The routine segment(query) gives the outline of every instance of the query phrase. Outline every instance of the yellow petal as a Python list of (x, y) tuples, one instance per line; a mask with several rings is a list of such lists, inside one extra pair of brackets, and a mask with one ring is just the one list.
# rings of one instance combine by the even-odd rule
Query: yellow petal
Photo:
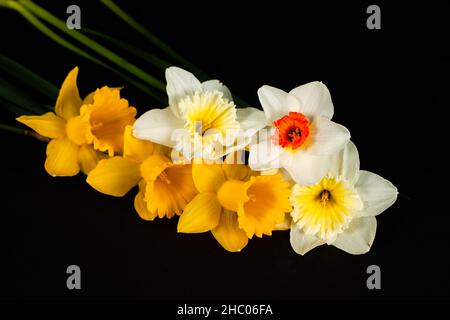
[(124, 136), (125, 126), (134, 124), (136, 112), (135, 107), (129, 107), (127, 99), (120, 98), (120, 90), (116, 88), (110, 88), (106, 86), (96, 90), (93, 99), (93, 103), (82, 105), (80, 112), (81, 116), (90, 123), (90, 127), (89, 142), (93, 142), (95, 149), (102, 151), (108, 151), (109, 156), (113, 156), (115, 152), (123, 153)]
[(96, 167), (89, 173), (86, 182), (99, 192), (118, 197), (123, 196), (133, 187), (138, 184), (138, 183), (141, 178), (138, 164), (130, 160), (117, 156), (113, 158), (101, 160)]
[(22, 123), (31, 128), (39, 134), (46, 137), (53, 139), (65, 136), (65, 121), (61, 118), (57, 116), (52, 112), (48, 112), (40, 116), (21, 116), (15, 119), (19, 122)]
[(135, 198), (134, 203), (135, 209), (140, 217), (145, 220), (151, 221), (155, 219), (157, 217), (157, 213), (156, 212), (152, 213), (147, 209), (147, 204), (145, 200), (145, 196), (146, 184), (144, 180), (141, 180), (139, 184), (139, 191)]
[(80, 147), (79, 146), (78, 160), (81, 170), (84, 174), (88, 175), (90, 171), (92, 171), (97, 165), (100, 160), (108, 158), (107, 157), (107, 155), (96, 150), (90, 145), (84, 145)]
[(217, 199), (215, 194), (211, 192), (198, 194), (186, 207), (178, 222), (178, 232), (187, 233), (199, 233), (209, 231), (216, 227), (219, 222), (221, 211), (221, 206)]
[(273, 176), (266, 175), (253, 177), (246, 183), (247, 189), (247, 194), (249, 199), (240, 206), (238, 212), (238, 217), (239, 227), (243, 229), (250, 239), (255, 235), (261, 238), (263, 234), (270, 235), (277, 225), (283, 222), (285, 217), (285, 213), (293, 211), (289, 199), (291, 191), (289, 183), (283, 180), (282, 174), (272, 175)]
[(252, 172), (249, 167), (243, 164), (230, 164), (224, 163), (222, 166), (223, 170), (225, 173), (228, 179), (232, 179), (239, 180), (243, 181), (248, 180)]
[(86, 104), (90, 104), (94, 103), (94, 96), (96, 91), (94, 91), (90, 93), (83, 99), (82, 103), (83, 105)]
[(145, 159), (140, 166), (141, 176), (148, 182), (155, 181), (162, 172), (169, 167), (172, 166), (171, 160), (162, 155), (158, 154), (154, 154)]
[(161, 218), (165, 217), (172, 218), (175, 214), (180, 215), (185, 207), (193, 198), (197, 193), (197, 192), (192, 179), (191, 165), (173, 165), (163, 170), (155, 180), (147, 181), (147, 186), (145, 196), (148, 212), (155, 213)]
[(217, 193), (218, 200), (223, 207), (229, 210), (237, 212), (240, 205), (241, 205), (249, 199), (247, 195), (247, 187), (245, 182), (237, 180), (227, 180), (219, 189)]
[(47, 156), (45, 163), (45, 168), (48, 173), (53, 176), (72, 176), (76, 175), (79, 171), (78, 158), (78, 146), (65, 137), (60, 138), (51, 140), (47, 146), (46, 152)]
[(222, 168), (222, 165), (218, 164), (209, 164), (211, 165), (203, 164), (196, 164), (195, 161), (192, 167), (192, 174), (194, 181), (196, 187), (199, 192), (216, 192), (220, 187), (226, 180), (225, 175)]
[(70, 140), (76, 144), (80, 146), (89, 143), (88, 138), (90, 127), (89, 123), (87, 121), (83, 120), (81, 116), (77, 116), (72, 118), (67, 121), (66, 129), (66, 133)]
[(226, 157), (222, 167), (228, 179), (232, 179), (244, 181), (249, 179), (249, 177), (253, 175), (257, 175), (257, 173), (253, 171), (247, 166), (245, 164), (245, 160), (244, 153), (242, 150), (231, 153)]
[(141, 163), (152, 154), (154, 150), (154, 146), (152, 142), (138, 139), (133, 136), (133, 131), (132, 126), (128, 126), (125, 128), (124, 139), (124, 151), (123, 156), (126, 158), (131, 159), (137, 162)]
[(274, 230), (279, 231), (281, 231), (290, 230), (291, 226), (292, 220), (290, 213), (285, 213), (285, 215), (284, 220), (280, 223), (276, 225)]
[(218, 226), (211, 231), (216, 240), (228, 251), (233, 252), (239, 252), (246, 246), (248, 242), (248, 238), (246, 234), (243, 230), (239, 228), (237, 216), (236, 212), (234, 212), (227, 210), (223, 210), (221, 216)]
[(77, 86), (78, 67), (76, 67), (71, 71), (70, 71), (63, 83), (58, 97), (56, 103), (55, 110), (56, 114), (66, 120), (67, 120), (80, 114), (80, 108), (82, 103)]

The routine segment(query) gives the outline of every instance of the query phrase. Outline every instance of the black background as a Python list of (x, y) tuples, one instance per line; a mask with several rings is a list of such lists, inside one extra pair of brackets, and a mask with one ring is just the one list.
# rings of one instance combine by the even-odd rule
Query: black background
[[(382, 30), (366, 29), (366, 9), (369, 3), (351, 6), (331, 4), (308, 5), (278, 1), (272, 4), (236, 2), (150, 3), (144, 6), (143, 1), (118, 1), (127, 12), (215, 78), (221, 79), (235, 93), (255, 106), (259, 106), (256, 91), (264, 83), (287, 90), (316, 79), (323, 81), (331, 91), (335, 110), (334, 120), (346, 126), (359, 149), (362, 169), (375, 172), (395, 183), (400, 193), (397, 203), (378, 217), (378, 230), (371, 252), (361, 256), (349, 255), (331, 246), (322, 246), (301, 257), (291, 249), (288, 232), (276, 232), (272, 237), (256, 238), (239, 254), (230, 254), (219, 246), (210, 233), (188, 235), (176, 233), (176, 219), (147, 222), (140, 219), (133, 209), (134, 190), (123, 198), (109, 197), (98, 193), (85, 183), (82, 175), (72, 178), (51, 178), (44, 170), (45, 144), (24, 136), (0, 132), (1, 212), (0, 229), (1, 299), (92, 299), (96, 298), (209, 299), (364, 299), (448, 299), (450, 282), (448, 253), (450, 223), (448, 177), (448, 92), (450, 65), (448, 7), (405, 4), (395, 7), (379, 3), (382, 15)], [(113, 74), (57, 45), (33, 28), (17, 13), (0, 8), (1, 51), (59, 86), (68, 72), (77, 64), (80, 68), (78, 83), (82, 96), (103, 85), (125, 86), (121, 94), (138, 108), (140, 114), (152, 107), (162, 107)], [(64, 20), (68, 4), (79, 4), (82, 12), (82, 26), (105, 32), (158, 55), (161, 53), (96, 1), (38, 1), (38, 3)], [(69, 291), (66, 287), (66, 267), (72, 264), (80, 265), (82, 272), (82, 291)], [(382, 290), (368, 290), (366, 268), (373, 263), (381, 267)], [(138, 60), (129, 59), (162, 79), (163, 73)], [(13, 123), (11, 114), (1, 110), (2, 122)]]

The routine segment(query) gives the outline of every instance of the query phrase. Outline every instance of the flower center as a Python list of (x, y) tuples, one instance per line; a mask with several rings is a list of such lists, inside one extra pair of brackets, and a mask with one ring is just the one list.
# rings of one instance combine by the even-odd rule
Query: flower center
[(168, 174), (164, 171), (159, 174), (158, 179), (167, 184), (171, 184), (171, 180), (169, 178)]
[(331, 192), (328, 190), (323, 190), (320, 194), (319, 196), (319, 200), (321, 205), (324, 206), (328, 205), (329, 201), (331, 201)]
[(308, 119), (302, 114), (297, 112), (289, 112), (289, 114), (279, 119), (274, 122), (274, 126), (276, 127), (276, 131), (272, 139), (273, 143), (279, 145), (284, 148), (290, 148), (294, 150), (302, 146), (306, 141), (310, 134), (310, 130), (309, 123)]
[(212, 92), (209, 91), (205, 92), (196, 92), (194, 95), (186, 97), (179, 102), (179, 108), (183, 111), (185, 120), (186, 120), (185, 127), (189, 130), (192, 135), (204, 137), (208, 130), (212, 130), (224, 137), (229, 129), (239, 129), (239, 124), (236, 120), (236, 108), (233, 102), (223, 97), (223, 93), (216, 91)]
[(352, 218), (352, 212), (362, 207), (362, 202), (353, 187), (346, 181), (336, 177), (327, 176), (318, 183), (310, 186), (304, 186), (296, 185), (293, 190), (291, 198), (294, 208), (292, 215), (294, 222), (307, 234), (312, 235), (316, 235), (326, 241), (333, 241), (337, 235), (347, 228)]

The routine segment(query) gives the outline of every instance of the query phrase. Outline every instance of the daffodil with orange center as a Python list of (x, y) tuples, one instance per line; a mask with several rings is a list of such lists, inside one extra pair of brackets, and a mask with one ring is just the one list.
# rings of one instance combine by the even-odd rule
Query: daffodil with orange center
[(119, 197), (124, 195), (135, 186), (139, 185), (139, 191), (135, 198), (134, 207), (142, 219), (149, 220), (166, 217), (171, 218), (176, 214), (180, 215), (188, 202), (198, 193), (193, 182), (190, 164), (174, 164), (167, 156), (168, 148), (133, 137), (131, 126), (127, 126), (124, 135), (124, 149), (123, 156), (117, 156), (100, 161), (95, 169), (90, 172), (86, 181), (95, 189), (105, 194)]
[(135, 121), (136, 109), (128, 106), (128, 102), (119, 96), (119, 89), (104, 87), (90, 94), (83, 100), (80, 97), (77, 84), (78, 67), (75, 67), (67, 76), (61, 88), (55, 107), (55, 112), (49, 112), (39, 116), (22, 116), (16, 119), (31, 128), (41, 135), (50, 139), (46, 153), (45, 169), (51, 176), (75, 176), (80, 170), (87, 174), (96, 166), (99, 160), (107, 156), (100, 151), (108, 151), (110, 156), (116, 152), (122, 152), (123, 146), (123, 130), (127, 124), (131, 124)]
[(211, 231), (216, 240), (227, 250), (231, 252), (241, 251), (253, 236), (271, 235), (273, 230), (277, 230), (277, 225), (284, 221), (285, 213), (292, 210), (289, 200), (290, 190), (290, 184), (284, 180), (280, 174), (272, 175), (257, 175), (244, 164), (231, 164), (228, 160), (223, 164), (193, 164), (192, 173), (195, 185), (199, 193), (186, 207), (178, 222), (178, 232), (187, 233), (197, 233)]
[[(267, 128), (258, 133), (256, 143), (250, 145), (249, 165), (254, 170), (264, 170), (282, 168), (286, 170), (291, 176), (295, 180), (305, 184), (312, 183), (326, 173), (328, 158), (343, 149), (350, 138), (350, 132), (343, 126), (331, 121), (334, 113), (334, 108), (329, 90), (322, 82), (314, 81), (293, 89), (289, 93), (277, 88), (265, 85), (258, 90), (258, 95), (267, 120)], [(311, 170), (312, 166), (316, 170)]]

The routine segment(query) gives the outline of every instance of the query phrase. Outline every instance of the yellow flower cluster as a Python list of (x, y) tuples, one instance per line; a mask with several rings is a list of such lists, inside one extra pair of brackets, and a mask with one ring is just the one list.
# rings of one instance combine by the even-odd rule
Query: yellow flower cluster
[[(22, 116), (16, 119), (49, 139), (45, 169), (51, 176), (74, 176), (81, 170), (87, 177), (86, 182), (101, 193), (119, 197), (123, 196), (137, 185), (139, 189), (134, 201), (134, 207), (141, 218), (147, 220), (166, 217), (180, 216), (178, 224), (178, 232), (189, 233), (211, 232), (217, 241), (227, 250), (233, 252), (242, 250), (253, 236), (271, 235), (274, 230), (288, 229), (290, 225), (285, 220), (292, 208), (290, 200), (291, 185), (282, 174), (252, 171), (247, 165), (231, 161), (245, 145), (235, 148), (226, 158), (211, 162), (196, 159), (173, 161), (171, 155), (173, 148), (154, 142), (139, 139), (134, 133), (136, 109), (120, 96), (120, 89), (105, 87), (98, 89), (81, 99), (77, 87), (78, 68), (74, 68), (67, 76), (61, 88), (54, 111), (40, 116)], [(214, 94), (199, 97), (199, 92), (193, 97), (199, 101), (181, 100), (180, 105), (197, 104), (196, 108), (189, 108), (191, 122), (216, 114), (216, 122), (202, 122), (211, 126), (237, 127), (235, 106), (225, 95), (214, 90)], [(203, 109), (203, 104), (214, 105), (214, 114)], [(198, 134), (195, 127), (189, 127), (193, 134)], [(220, 84), (211, 81), (208, 86)]]

